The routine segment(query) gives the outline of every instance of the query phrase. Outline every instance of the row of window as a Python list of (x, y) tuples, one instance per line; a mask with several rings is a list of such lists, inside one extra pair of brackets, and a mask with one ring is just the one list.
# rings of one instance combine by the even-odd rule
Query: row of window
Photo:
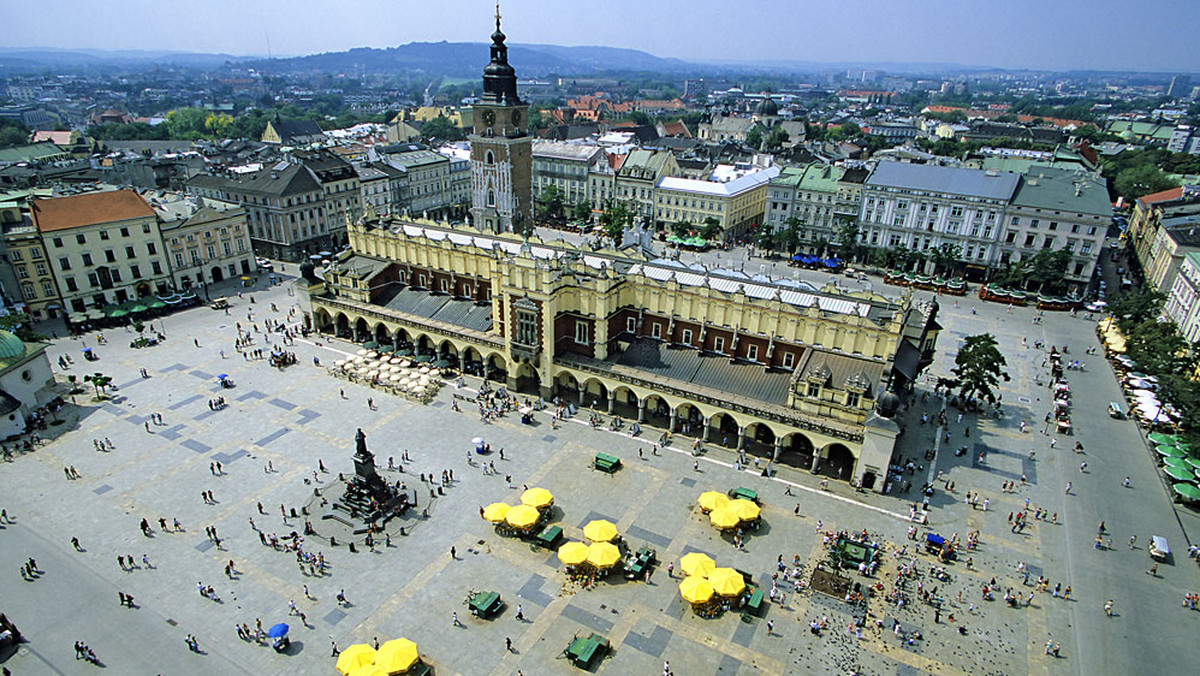
[[(59, 268), (63, 271), (68, 271), (72, 269), (71, 259), (65, 256), (58, 259)], [(115, 263), (117, 260), (116, 252), (110, 248), (103, 251), (105, 261), (109, 263)], [(86, 252), (80, 255), (82, 262), (85, 267), (89, 267), (94, 265), (92, 254)], [(125, 248), (126, 259), (135, 259), (137, 255), (134, 245), (127, 245)], [(157, 255), (156, 245), (152, 242), (146, 242), (147, 254), (152, 255)]]

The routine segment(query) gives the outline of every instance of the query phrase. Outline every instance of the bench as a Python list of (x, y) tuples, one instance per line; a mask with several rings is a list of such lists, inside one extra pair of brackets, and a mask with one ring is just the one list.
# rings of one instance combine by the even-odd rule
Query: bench
[(608, 641), (603, 637), (593, 633), (587, 637), (576, 637), (567, 648), (566, 653), (576, 667), (586, 670), (590, 668), (592, 661), (608, 647)]
[(758, 504), (758, 497), (757, 492), (747, 488), (740, 487), (735, 489), (730, 490), (728, 494), (731, 499), (745, 499)]
[(469, 605), (472, 614), (483, 619), (487, 619), (499, 612), (503, 605), (500, 595), (496, 592), (480, 592), (470, 600)]
[(764, 595), (761, 589), (757, 588), (752, 588), (753, 590), (745, 603), (747, 610), (753, 614), (757, 615), (761, 614)]
[(620, 467), (621, 463), (620, 459), (614, 456), (602, 453), (598, 453), (594, 459), (593, 466), (597, 469), (609, 473), (613, 473)]

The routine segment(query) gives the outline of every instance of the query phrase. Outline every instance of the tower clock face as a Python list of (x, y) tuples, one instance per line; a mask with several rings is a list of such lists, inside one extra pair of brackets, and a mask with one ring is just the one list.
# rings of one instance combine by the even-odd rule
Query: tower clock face
[(521, 111), (517, 110), (512, 113), (512, 120), (514, 125), (518, 127), (521, 123), (522, 117)]
[(494, 112), (490, 110), (487, 110), (482, 113), (482, 120), (486, 126), (490, 126), (494, 124), (496, 119), (496, 116)]

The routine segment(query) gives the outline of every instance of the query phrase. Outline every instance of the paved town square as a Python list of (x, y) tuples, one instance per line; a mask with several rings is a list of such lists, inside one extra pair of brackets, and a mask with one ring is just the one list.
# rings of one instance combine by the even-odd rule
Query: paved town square
[[(96, 404), (90, 384), (59, 412), (46, 442), (0, 466), (0, 503), (10, 519), (0, 526), (0, 608), (28, 639), (5, 665), (13, 674), (92, 673), (68, 646), (82, 640), (114, 674), (334, 673), (333, 647), (408, 637), (437, 674), (570, 674), (576, 669), (561, 655), (575, 635), (602, 634), (612, 649), (593, 671), (615, 674), (676, 674), (1179, 673), (1194, 663), (1197, 614), (1180, 603), (1198, 585), (1195, 563), (1186, 553), (1200, 524), (1194, 512), (1174, 509), (1135, 423), (1106, 416), (1106, 404), (1122, 394), (1102, 354), (1085, 354), (1096, 342), (1094, 322), (1062, 312), (1033, 323), (1037, 311), (942, 296), (938, 320), (944, 327), (931, 375), (946, 375), (962, 337), (987, 331), (997, 335), (1012, 378), (1003, 388), (1004, 416), (980, 418), (949, 407), (935, 462), (927, 460), (944, 404), (926, 381), (903, 418), (902, 453), (914, 463), (908, 493), (876, 495), (784, 465), (769, 479), (751, 457), (739, 471), (736, 453), (715, 447), (693, 457), (688, 438), (657, 448), (661, 430), (646, 428), (639, 437), (589, 426), (586, 414), (553, 425), (547, 409), (524, 426), (513, 413), (485, 425), (471, 402), (481, 381), (469, 376), (460, 390), (451, 379), (429, 406), (332, 377), (325, 367), (359, 346), (262, 332), (269, 321), (296, 327), (307, 303), (293, 276), (283, 284), (230, 293), (229, 314), (203, 306), (151, 322), (168, 336), (165, 345), (131, 350), (125, 329), (54, 340), (49, 358), (70, 355), (75, 364), (58, 377), (103, 372), (118, 386), (109, 400)], [(385, 480), (415, 495), (418, 506), (369, 549), (359, 537), (355, 553), (321, 535), (305, 537), (303, 550), (327, 562), (324, 572), (297, 564), (296, 554), (262, 543), (303, 531), (305, 516), (289, 516), (353, 468), (354, 434), (360, 428)], [(496, 532), (478, 513), (491, 502), (517, 503), (525, 486), (553, 492), (552, 518), (569, 540), (583, 540), (582, 525), (598, 518), (612, 521), (631, 550), (652, 546), (661, 561), (647, 581), (611, 575), (587, 590), (568, 580), (554, 552)], [(703, 620), (679, 597), (680, 558), (693, 551), (743, 571), (775, 598), (759, 617), (730, 612)], [(852, 582), (879, 589), (861, 606), (807, 588), (810, 572), (826, 555), (823, 539), (844, 530), (882, 545), (882, 565), (873, 577), (849, 570)], [(695, 502), (701, 491), (757, 490), (764, 524), (738, 547), (711, 527)], [(1068, 371), (1076, 432), (1062, 439), (1043, 433), (1049, 402), (1045, 362), (1048, 346), (1065, 346), (1086, 368)], [(292, 646), (284, 653), (239, 637), (238, 625), (289, 623)], [(464, 603), (470, 591), (499, 591), (506, 607), (493, 619), (475, 619)], [(928, 532), (961, 543), (957, 560), (944, 564), (922, 550)], [(242, 353), (274, 346), (296, 353), (298, 363), (281, 370)], [(1168, 537), (1175, 554), (1152, 574), (1146, 548), (1152, 534)], [(935, 489), (924, 524), (909, 519), (926, 481)], [(613, 475), (590, 469), (597, 451), (622, 459)], [(256, 339), (241, 351), (234, 346), (239, 321)], [(504, 452), (471, 456), (476, 436)], [(30, 579), (18, 572), (31, 556), (38, 572)], [(100, 361), (84, 362), (82, 348), (93, 347)], [(1028, 525), (1018, 533), (1012, 520), (1023, 511)], [(873, 278), (877, 292), (900, 293)], [(439, 490), (443, 470), (454, 478)], [(1099, 522), (1104, 548), (1094, 546)], [(237, 386), (217, 385), (223, 373)]]

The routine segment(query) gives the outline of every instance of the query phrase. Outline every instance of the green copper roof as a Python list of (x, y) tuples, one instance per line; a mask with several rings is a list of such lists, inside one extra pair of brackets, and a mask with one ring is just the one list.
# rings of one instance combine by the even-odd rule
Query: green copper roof
[(11, 332), (4, 330), (0, 330), (0, 359), (11, 359), (18, 358), (24, 355), (26, 350), (25, 344)]

